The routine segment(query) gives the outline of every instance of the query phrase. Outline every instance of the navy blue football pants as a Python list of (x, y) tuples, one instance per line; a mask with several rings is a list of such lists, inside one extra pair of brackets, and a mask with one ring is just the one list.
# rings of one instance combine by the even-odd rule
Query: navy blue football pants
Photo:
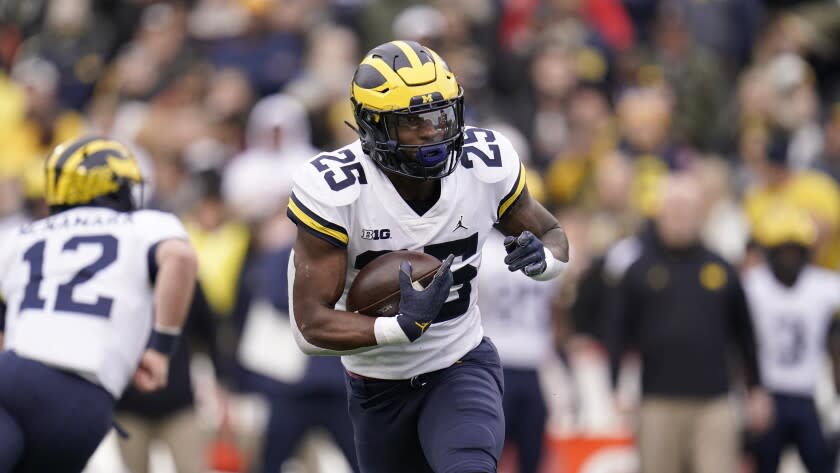
[(502, 405), (503, 376), (497, 351), (486, 337), (481, 344), (453, 365), (442, 370), (418, 376), (410, 380), (391, 381), (364, 379), (351, 374), (347, 376), (349, 413), (353, 424), (358, 460), (362, 473), (488, 473), (495, 472), (504, 441), (504, 415)]
[(813, 399), (808, 397), (793, 396), (775, 393), (773, 397), (775, 402), (775, 421), (770, 430), (759, 437), (755, 442), (758, 473), (777, 473), (781, 454), (785, 446), (792, 444), (796, 446), (802, 462), (806, 467), (809, 473), (828, 473), (833, 472), (833, 456), (822, 431), (817, 411)]
[(536, 473), (540, 464), (543, 449), (545, 425), (548, 413), (539, 382), (538, 373), (535, 369), (526, 369), (504, 368), (505, 390), (503, 400), (507, 442), (517, 446), (519, 473)]
[(0, 352), (0, 473), (75, 473), (83, 470), (87, 462), (111, 427), (114, 400), (106, 390), (73, 374), (51, 368), (38, 362), (19, 357), (13, 351)]

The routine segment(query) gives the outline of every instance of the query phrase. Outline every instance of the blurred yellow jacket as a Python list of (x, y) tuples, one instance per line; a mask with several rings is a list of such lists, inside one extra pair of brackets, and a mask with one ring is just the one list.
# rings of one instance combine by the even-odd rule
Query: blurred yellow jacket
[(226, 316), (231, 314), (238, 295), (238, 285), (247, 254), (250, 242), (250, 232), (246, 226), (235, 222), (226, 222), (216, 229), (211, 231), (204, 230), (194, 223), (187, 221), (185, 227), (198, 256), (198, 278), (210, 306), (221, 316)]
[(752, 228), (756, 228), (767, 214), (782, 206), (791, 205), (809, 214), (816, 221), (821, 236), (815, 255), (816, 263), (824, 267), (834, 269), (840, 268), (840, 188), (835, 181), (825, 174), (817, 171), (802, 171), (792, 176), (780, 186), (776, 187), (759, 186), (749, 191), (744, 200), (744, 207)]

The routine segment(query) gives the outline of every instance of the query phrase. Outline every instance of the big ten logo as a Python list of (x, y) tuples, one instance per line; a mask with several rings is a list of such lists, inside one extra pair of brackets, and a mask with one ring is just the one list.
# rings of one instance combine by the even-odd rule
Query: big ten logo
[(362, 239), (369, 240), (383, 240), (391, 238), (391, 233), (390, 229), (362, 229)]

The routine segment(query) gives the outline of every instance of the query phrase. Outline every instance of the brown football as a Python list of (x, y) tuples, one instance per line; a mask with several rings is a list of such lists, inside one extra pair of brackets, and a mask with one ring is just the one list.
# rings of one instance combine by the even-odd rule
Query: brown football
[(404, 250), (390, 252), (376, 258), (363, 267), (357, 275), (350, 288), (347, 298), (347, 310), (375, 317), (392, 317), (398, 313), (400, 297), (399, 278), (399, 269), (401, 261), (408, 260), (412, 265), (412, 280), (416, 288), (418, 283), (424, 287), (430, 282), (441, 263), (439, 259), (425, 253)]

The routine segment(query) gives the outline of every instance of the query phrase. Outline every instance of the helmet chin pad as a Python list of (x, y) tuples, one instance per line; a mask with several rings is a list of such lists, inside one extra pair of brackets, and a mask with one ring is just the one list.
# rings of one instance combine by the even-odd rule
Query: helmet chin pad
[(448, 147), (446, 143), (438, 143), (433, 145), (417, 147), (415, 159), (424, 166), (435, 166), (447, 159), (448, 153)]

